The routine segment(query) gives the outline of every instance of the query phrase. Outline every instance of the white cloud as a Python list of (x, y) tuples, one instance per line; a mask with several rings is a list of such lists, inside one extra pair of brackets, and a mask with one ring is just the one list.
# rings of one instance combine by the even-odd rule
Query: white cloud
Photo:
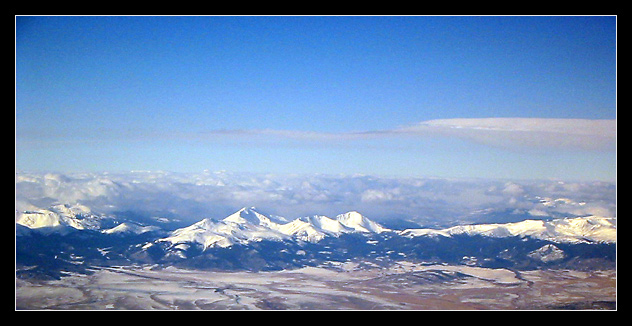
[(362, 202), (377, 202), (388, 201), (399, 200), (398, 196), (399, 194), (399, 189), (395, 187), (395, 189), (387, 191), (383, 190), (371, 189), (366, 190), (361, 194), (361, 198)]
[(505, 187), (502, 191), (503, 193), (514, 197), (522, 195), (524, 193), (524, 189), (519, 185), (515, 183), (511, 182), (505, 183)]
[(359, 175), (278, 175), (222, 172), (182, 173), (152, 172), (132, 172), (128, 173), (49, 174), (19, 173), (16, 178), (16, 210), (44, 208), (57, 204), (82, 204), (90, 207), (94, 213), (110, 213), (130, 211), (157, 214), (168, 212), (185, 221), (194, 222), (207, 217), (222, 218), (242, 207), (255, 206), (266, 213), (283, 216), (290, 219), (317, 214), (332, 216), (349, 211), (355, 210), (377, 220), (397, 217), (445, 226), (464, 221), (475, 222), (480, 218), (506, 218), (509, 212), (530, 212), (532, 217), (594, 214), (613, 217), (616, 209), (616, 185), (609, 183), (564, 183), (553, 181), (456, 180), (433, 178), (387, 178)]
[(616, 142), (616, 120), (562, 119), (524, 118), (485, 118), (483, 119), (446, 119), (425, 121), (414, 125), (397, 129), (393, 132), (412, 135), (455, 137), (489, 145), (511, 148), (546, 148), (569, 149), (598, 150), (613, 150)]

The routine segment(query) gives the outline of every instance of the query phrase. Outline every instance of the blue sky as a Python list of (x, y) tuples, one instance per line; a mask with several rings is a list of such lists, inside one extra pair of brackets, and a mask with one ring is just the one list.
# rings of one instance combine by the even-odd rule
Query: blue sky
[[(31, 171), (93, 171), (158, 170), (183, 171), (220, 170), (285, 173), (331, 173), (458, 177), (616, 179), (615, 137), (607, 135), (608, 146), (577, 146), (577, 141), (533, 146), (521, 141), (499, 146), (478, 135), (452, 133), (461, 124), (400, 135), (401, 131), (427, 121), (458, 119), (514, 118), (555, 119), (554, 130), (516, 131), (513, 119), (502, 125), (512, 136), (500, 138), (542, 137), (544, 132), (557, 138), (577, 137), (568, 133), (575, 121), (616, 120), (616, 17), (16, 17), (16, 169)], [(475, 133), (497, 127), (492, 120), (471, 120), (481, 124), (469, 129)], [(604, 129), (588, 127), (598, 133)]]

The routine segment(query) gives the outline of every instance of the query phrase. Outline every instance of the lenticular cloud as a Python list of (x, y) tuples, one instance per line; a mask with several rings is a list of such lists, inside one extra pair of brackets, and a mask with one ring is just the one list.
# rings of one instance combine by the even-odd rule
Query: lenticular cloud
[(522, 148), (526, 147), (535, 148), (579, 149), (588, 150), (613, 150), (616, 142), (616, 120), (562, 119), (524, 118), (485, 118), (483, 119), (445, 119), (425, 121), (412, 126), (399, 128), (393, 132), (404, 134), (423, 136), (433, 136), (456, 137), (489, 145), (513, 148)]

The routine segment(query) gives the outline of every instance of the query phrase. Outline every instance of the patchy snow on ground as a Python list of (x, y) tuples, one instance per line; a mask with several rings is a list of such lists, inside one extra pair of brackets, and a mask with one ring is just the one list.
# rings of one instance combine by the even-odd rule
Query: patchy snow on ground
[(354, 310), (433, 309), (544, 309), (566, 307), (590, 307), (593, 302), (616, 304), (616, 271), (602, 271), (586, 272), (563, 270), (536, 270), (523, 272), (458, 265), (436, 265), (404, 262), (382, 269), (361, 269), (358, 263), (346, 262), (339, 266), (313, 267), (272, 272), (229, 272), (190, 270), (173, 267), (161, 268), (154, 266), (100, 268), (91, 275), (70, 274), (60, 280), (40, 281), (16, 279), (16, 309), (50, 309), (54, 310), (81, 309), (103, 310), (112, 309), (140, 310), (157, 309), (188, 310), (279, 309), (302, 310), (329, 310), (350, 309)]

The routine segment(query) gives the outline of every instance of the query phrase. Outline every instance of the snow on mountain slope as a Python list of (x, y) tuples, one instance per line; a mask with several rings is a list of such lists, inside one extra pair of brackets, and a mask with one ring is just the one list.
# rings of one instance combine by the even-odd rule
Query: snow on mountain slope
[(564, 251), (555, 246), (551, 244), (547, 244), (536, 250), (535, 250), (526, 255), (533, 259), (541, 261), (546, 263), (563, 259), (567, 256)]
[(173, 244), (185, 243), (189, 242), (201, 244), (204, 249), (211, 247), (228, 247), (234, 244), (241, 243), (247, 243), (251, 241), (272, 240), (279, 241), (285, 238), (282, 234), (264, 226), (251, 223), (241, 217), (234, 217), (234, 213), (229, 220), (216, 221), (207, 218), (190, 226), (173, 231), (169, 237), (157, 240), (160, 242), (169, 242)]
[[(336, 237), (349, 233), (378, 234), (384, 232), (393, 232), (406, 237), (429, 236), (451, 237), (457, 235), (477, 235), (497, 238), (518, 236), (535, 238), (560, 243), (616, 243), (616, 218), (594, 216), (548, 220), (526, 220), (514, 223), (462, 225), (444, 229), (409, 229), (402, 231), (394, 231), (384, 227), (355, 211), (348, 212), (332, 218), (320, 215), (298, 218), (289, 222), (282, 217), (270, 217), (260, 213), (252, 208), (243, 208), (221, 220), (204, 219), (187, 227), (175, 230), (167, 237), (156, 240), (174, 245), (189, 243), (198, 243), (205, 249), (211, 247), (227, 247), (233, 245), (266, 240), (277, 241), (293, 240), (316, 243), (327, 237)], [(140, 234), (151, 231), (156, 231), (156, 227), (144, 226), (134, 223), (121, 223), (110, 216), (96, 215), (87, 206), (77, 205), (57, 205), (44, 209), (16, 212), (16, 235), (26, 235), (30, 232), (66, 234), (76, 230), (88, 230), (99, 231), (106, 234)]]
[(316, 227), (308, 220), (296, 219), (288, 223), (282, 225), (278, 225), (276, 228), (277, 231), (284, 234), (295, 238), (299, 240), (311, 242), (317, 242), (325, 238), (328, 234)]
[(385, 228), (378, 224), (370, 220), (359, 213), (355, 211), (346, 213), (337, 216), (337, 220), (343, 225), (356, 231), (361, 232), (380, 233), (386, 231), (390, 231), (389, 229)]
[(160, 230), (160, 228), (153, 226), (143, 226), (133, 223), (123, 222), (115, 227), (108, 229), (103, 230), (102, 233), (109, 234), (141, 234)]
[(378, 233), (389, 230), (355, 212), (351, 212), (339, 215), (336, 220), (323, 216), (317, 216), (298, 218), (290, 222), (284, 223), (279, 219), (272, 219), (258, 212), (253, 208), (243, 208), (220, 221), (214, 221), (210, 219), (205, 219), (190, 226), (176, 230), (168, 237), (158, 240), (160, 242), (169, 242), (174, 246), (185, 243), (196, 243), (202, 245), (204, 249), (211, 247), (227, 247), (238, 243), (243, 244), (253, 241), (271, 240), (276, 241), (281, 241), (289, 239), (312, 242), (317, 242), (328, 236), (338, 236), (343, 233), (361, 232)]
[(457, 226), (445, 229), (438, 230), (432, 229), (409, 229), (399, 232), (400, 235), (411, 237), (420, 236), (439, 236), (450, 237), (453, 235), (479, 235), (491, 237), (508, 237), (512, 236), (529, 237), (555, 242), (572, 243), (600, 242), (607, 243), (612, 243), (616, 242), (616, 218), (603, 217), (597, 216), (588, 216), (584, 217), (557, 219), (549, 221), (537, 220), (527, 220), (519, 222), (502, 224), (490, 224), (468, 225)]
[(333, 235), (338, 235), (343, 233), (347, 233), (354, 232), (354, 229), (344, 225), (337, 219), (332, 219), (326, 216), (318, 215), (303, 218), (309, 223), (316, 229), (328, 234)]
[(223, 221), (241, 224), (245, 224), (248, 223), (256, 225), (267, 226), (271, 226), (278, 223), (272, 221), (270, 218), (256, 211), (255, 207), (247, 208), (245, 207), (223, 219)]
[(169, 242), (173, 244), (192, 242), (202, 244), (204, 248), (212, 246), (227, 247), (234, 243), (226, 236), (221, 234), (221, 230), (216, 227), (217, 223), (209, 219), (205, 219), (190, 226), (173, 231), (170, 236), (159, 240), (161, 242)]
[[(186, 243), (197, 243), (202, 245), (204, 249), (211, 247), (226, 247), (236, 244), (244, 244), (253, 241), (271, 240), (275, 241), (294, 240), (317, 242), (329, 236), (337, 237), (345, 233), (379, 233), (392, 231), (354, 211), (339, 215), (334, 219), (319, 215), (299, 218), (284, 224), (278, 219), (273, 220), (251, 208), (244, 208), (220, 221), (206, 219), (187, 227), (172, 232), (171, 236), (158, 240), (160, 242), (169, 242), (173, 246)], [(409, 237), (424, 236), (436, 236), (451, 237), (455, 235), (478, 235), (498, 238), (516, 236), (537, 238), (554, 242), (575, 243), (597, 242), (612, 243), (616, 242), (616, 219), (594, 216), (545, 221), (541, 220), (527, 220), (515, 223), (497, 224), (464, 225), (443, 229), (410, 229), (395, 232), (400, 235)]]
[(67, 233), (74, 229), (79, 230), (90, 229), (94, 230), (99, 228), (102, 217), (91, 214), (90, 209), (85, 206), (77, 204), (73, 206), (65, 205), (56, 205), (47, 209), (40, 209), (33, 211), (27, 211), (16, 213), (16, 224), (45, 233), (50, 233), (54, 232)]
[(144, 226), (131, 222), (122, 222), (111, 216), (94, 214), (89, 207), (80, 204), (70, 205), (60, 205), (53, 206), (46, 209), (37, 209), (28, 211), (16, 212), (16, 224), (20, 226), (18, 235), (27, 235), (32, 231), (42, 234), (49, 234), (56, 233), (64, 235), (77, 230), (88, 230), (97, 231), (106, 234), (140, 234), (152, 231), (157, 231), (161, 229), (156, 226)]

